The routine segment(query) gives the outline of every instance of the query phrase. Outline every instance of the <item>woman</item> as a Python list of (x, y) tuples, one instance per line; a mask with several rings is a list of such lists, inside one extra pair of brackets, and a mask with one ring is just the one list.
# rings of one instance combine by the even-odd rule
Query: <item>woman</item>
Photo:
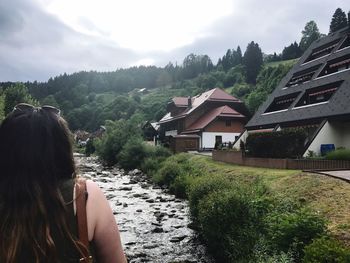
[[(30, 262), (78, 262), (82, 258), (82, 254), (77, 236), (77, 222), (75, 212), (74, 188), (76, 176), (71, 141), (71, 134), (59, 110), (51, 106), (35, 107), (28, 104), (18, 104), (2, 123), (0, 127), (0, 262), (5, 263)], [(96, 183), (88, 180), (86, 184), (88, 195), (86, 206), (88, 235), (90, 243), (89, 249), (95, 262), (122, 263), (126, 262), (121, 243), (117, 225), (110, 207), (104, 195)]]

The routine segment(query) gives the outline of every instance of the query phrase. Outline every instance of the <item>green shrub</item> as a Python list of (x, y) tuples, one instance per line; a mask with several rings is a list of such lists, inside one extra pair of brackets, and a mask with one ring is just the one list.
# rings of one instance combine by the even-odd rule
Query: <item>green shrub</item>
[(269, 243), (264, 236), (260, 236), (262, 237), (258, 240), (256, 245), (255, 245), (253, 254), (251, 258), (248, 262), (251, 263), (294, 263), (295, 261), (292, 253), (290, 252), (276, 251), (271, 251), (271, 250), (268, 243)]
[(187, 198), (188, 196), (188, 191), (190, 187), (194, 180), (194, 177), (190, 175), (186, 174), (182, 174), (178, 176), (177, 176), (173, 182), (171, 183), (169, 187), (170, 193), (174, 194), (179, 198)]
[(162, 164), (167, 158), (171, 156), (171, 154), (170, 150), (164, 147), (160, 146), (154, 146), (146, 144), (145, 143), (146, 156), (140, 166), (141, 170), (146, 173), (151, 177), (155, 175), (156, 173), (160, 168)]
[(164, 185), (170, 186), (174, 181), (177, 176), (186, 174), (189, 175), (194, 176), (198, 174), (197, 168), (192, 166), (189, 160), (190, 154), (181, 153), (179, 154), (173, 155), (168, 158), (164, 161), (154, 177), (155, 182)]
[(250, 134), (247, 138), (246, 145), (246, 149), (249, 155), (254, 157), (275, 158), (295, 158), (301, 156), (304, 150), (304, 142), (306, 137), (306, 133), (301, 129), (297, 129), (295, 130), (285, 130), (276, 132), (272, 132), (258, 133)]
[(163, 160), (162, 158), (147, 158), (142, 162), (141, 166), (141, 170), (149, 176), (152, 176), (159, 170)]
[(136, 127), (130, 122), (124, 120), (114, 121), (106, 121), (106, 131), (102, 138), (96, 140), (95, 144), (96, 150), (97, 155), (108, 165), (112, 165), (118, 163), (118, 155), (129, 138), (140, 135), (140, 130)]
[(144, 160), (148, 154), (147, 149), (141, 137), (132, 137), (127, 141), (118, 155), (118, 159), (119, 163), (123, 168), (127, 169), (131, 169), (140, 168), (141, 164)]
[(305, 255), (303, 259), (303, 263), (345, 263), (350, 262), (350, 250), (346, 248), (338, 241), (334, 239), (329, 237), (324, 236), (314, 240), (312, 243), (305, 247), (304, 252)]
[(213, 192), (226, 190), (230, 188), (233, 183), (225, 177), (216, 175), (212, 174), (214, 175), (208, 176), (199, 177), (190, 185), (189, 194), (190, 213), (194, 222), (198, 222), (197, 221), (199, 210), (199, 202), (211, 193)]
[(184, 171), (180, 164), (166, 160), (162, 165), (162, 166), (153, 177), (154, 182), (158, 184), (163, 185), (170, 186), (171, 183), (173, 183), (176, 177), (182, 175), (180, 174), (184, 174)]
[(294, 212), (288, 212), (284, 213), (278, 212), (270, 214), (266, 219), (267, 227), (267, 237), (273, 250), (283, 251), (285, 252), (292, 251), (296, 260), (300, 260), (303, 255), (303, 250), (305, 246), (311, 243), (313, 239), (322, 236), (326, 230), (326, 221), (318, 215), (306, 209), (300, 209)]
[(212, 192), (204, 198), (199, 201), (198, 218), (199, 226), (204, 239), (208, 247), (218, 262), (237, 262), (237, 260), (243, 259), (252, 253), (254, 248), (263, 228), (263, 219), (264, 213), (269, 205), (266, 199), (262, 199), (259, 195), (253, 193), (253, 191), (246, 191), (246, 189), (234, 187), (226, 190)]
[(330, 152), (326, 155), (326, 159), (333, 160), (350, 160), (350, 149), (337, 149), (337, 150)]

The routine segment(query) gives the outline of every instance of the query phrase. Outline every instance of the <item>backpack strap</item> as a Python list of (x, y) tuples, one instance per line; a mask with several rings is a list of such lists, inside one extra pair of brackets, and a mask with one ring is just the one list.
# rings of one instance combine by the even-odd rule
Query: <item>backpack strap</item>
[(88, 196), (88, 194), (86, 184), (86, 180), (82, 178), (77, 178), (76, 184), (75, 187), (76, 205), (76, 209), (78, 228), (78, 236), (79, 240), (78, 245), (81, 251), (82, 255), (81, 254), (82, 258), (78, 261), (85, 263), (89, 263), (92, 258), (89, 253), (89, 246), (88, 231), (87, 222), (86, 203)]

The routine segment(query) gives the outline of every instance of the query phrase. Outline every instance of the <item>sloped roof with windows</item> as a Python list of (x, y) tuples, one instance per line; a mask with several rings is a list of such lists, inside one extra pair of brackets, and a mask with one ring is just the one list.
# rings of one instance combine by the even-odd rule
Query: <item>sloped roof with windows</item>
[(350, 33), (349, 29), (345, 28), (322, 38), (314, 42), (303, 55), (263, 104), (259, 108), (253, 117), (245, 127), (249, 130), (269, 128), (278, 124), (289, 123), (333, 117), (350, 115)]
[(186, 132), (192, 132), (202, 130), (218, 117), (225, 117), (241, 119), (245, 118), (245, 116), (239, 113), (233, 109), (228, 106), (223, 106), (214, 109), (204, 115), (200, 118), (187, 129), (186, 128)]
[(172, 116), (168, 112), (158, 123), (162, 123), (170, 121), (188, 116), (190, 114), (203, 104), (206, 102), (211, 101), (220, 102), (235, 103), (242, 104), (244, 103), (240, 100), (222, 90), (218, 88), (213, 89), (191, 98), (191, 105), (188, 105), (189, 98), (185, 97), (176, 97), (172, 99), (171, 103), (173, 103), (177, 106), (182, 106), (187, 105), (188, 107), (185, 111), (176, 116)]

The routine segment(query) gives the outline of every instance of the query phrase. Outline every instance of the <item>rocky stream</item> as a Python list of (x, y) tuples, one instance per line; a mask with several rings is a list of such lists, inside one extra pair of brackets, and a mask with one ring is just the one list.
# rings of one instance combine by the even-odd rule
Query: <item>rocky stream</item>
[(129, 263), (147, 262), (164, 263), (211, 263), (215, 262), (207, 255), (205, 248), (198, 240), (195, 233), (189, 226), (191, 222), (189, 216), (189, 210), (187, 202), (169, 194), (166, 189), (163, 189), (153, 184), (149, 180), (141, 171), (137, 170), (126, 172), (122, 169), (115, 167), (105, 168), (95, 157), (84, 157), (76, 154), (76, 160), (81, 174), (88, 179), (90, 178), (99, 184), (109, 201), (118, 224), (124, 249), (128, 258)]

